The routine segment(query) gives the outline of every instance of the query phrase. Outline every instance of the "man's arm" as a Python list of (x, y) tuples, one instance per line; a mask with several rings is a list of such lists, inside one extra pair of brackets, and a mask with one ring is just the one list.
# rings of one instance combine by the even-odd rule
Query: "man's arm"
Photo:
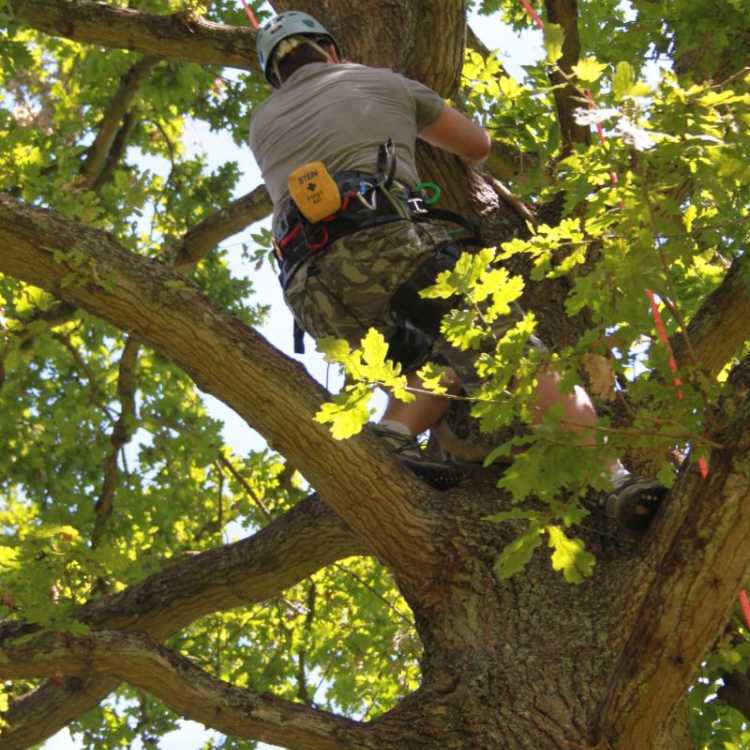
[(471, 165), (477, 165), (484, 161), (489, 155), (491, 147), (491, 140), (486, 130), (446, 104), (437, 119), (418, 133), (419, 137), (431, 144), (457, 155), (464, 161)]

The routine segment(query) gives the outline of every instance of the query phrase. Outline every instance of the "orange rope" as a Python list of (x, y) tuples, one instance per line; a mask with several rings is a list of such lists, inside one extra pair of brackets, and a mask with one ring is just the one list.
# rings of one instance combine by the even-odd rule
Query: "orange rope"
[(256, 17), (252, 10), (249, 6), (246, 0), (241, 0), (242, 4), (249, 19), (251, 24), (256, 31), (259, 29), (259, 24)]
[(740, 591), (739, 598), (740, 605), (745, 619), (748, 630), (750, 630), (750, 600), (745, 590), (744, 589)]
[(528, 14), (532, 19), (539, 29), (544, 29), (544, 24), (542, 20), (537, 13), (533, 8), (528, 0), (519, 0)]
[[(649, 300), (659, 338), (669, 353), (669, 366), (673, 373), (677, 372), (678, 368), (662, 317), (654, 298), (653, 290), (647, 289), (646, 294)], [(528, 0), (518, 0), (537, 26), (543, 30), (545, 24), (533, 8)], [(702, 456), (698, 462), (700, 472), (703, 479), (707, 478), (709, 471), (706, 459)], [(681, 399), (685, 396), (681, 387), (684, 383), (676, 375), (673, 382), (676, 388), (676, 398)], [(598, 108), (590, 91), (586, 90), (584, 94), (591, 110)], [(600, 143), (604, 144), (605, 140), (604, 131), (601, 122), (597, 122), (596, 127)], [(610, 180), (613, 187), (617, 186), (619, 180), (616, 172), (610, 171)], [(747, 605), (746, 615), (750, 618), (750, 601)], [(750, 619), (748, 619), (748, 627), (750, 627)]]

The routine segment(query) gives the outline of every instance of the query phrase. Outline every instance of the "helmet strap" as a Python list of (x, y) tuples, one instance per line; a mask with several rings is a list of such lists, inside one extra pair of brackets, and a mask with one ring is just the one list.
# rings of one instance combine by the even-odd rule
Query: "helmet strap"
[[(317, 42), (313, 39), (300, 36), (302, 41), (286, 54), (289, 54), (295, 50), (297, 46), (306, 45), (311, 46), (327, 59), (332, 64), (334, 61), (329, 52)], [(278, 65), (280, 59), (278, 55), (274, 54), (271, 61), (271, 65), (278, 87), (283, 83)]]

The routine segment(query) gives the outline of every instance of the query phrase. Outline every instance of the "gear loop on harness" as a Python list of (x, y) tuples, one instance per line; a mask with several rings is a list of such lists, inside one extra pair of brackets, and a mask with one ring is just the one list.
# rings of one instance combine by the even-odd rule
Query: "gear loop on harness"
[[(460, 228), (449, 232), (456, 241), (466, 245), (481, 245), (482, 241), (475, 228), (463, 217), (453, 212), (432, 207), (440, 198), (442, 191), (435, 182), (423, 182), (411, 189), (395, 181), (397, 154), (391, 138), (378, 148), (376, 174), (354, 171), (337, 173), (330, 177), (341, 197), (338, 207), (334, 212), (316, 221), (307, 219), (291, 196), (280, 208), (274, 218), (274, 250), (281, 267), (279, 278), (282, 288), (286, 288), (295, 273), (311, 255), (325, 251), (326, 247), (340, 238), (368, 227), (398, 221), (435, 221), (452, 223)], [(318, 167), (325, 171), (325, 164)]]
[[(442, 194), (441, 188), (435, 182), (419, 182), (414, 188), (414, 192), (421, 193), (423, 194), (422, 199), (427, 206), (433, 205), (439, 201)], [(427, 191), (432, 191), (427, 195)]]

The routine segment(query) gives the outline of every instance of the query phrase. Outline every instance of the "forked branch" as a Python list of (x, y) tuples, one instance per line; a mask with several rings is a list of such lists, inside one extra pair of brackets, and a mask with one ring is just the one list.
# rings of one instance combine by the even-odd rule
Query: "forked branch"
[(58, 633), (44, 633), (19, 645), (6, 644), (0, 653), (0, 678), (5, 679), (87, 673), (91, 671), (115, 677), (152, 694), (181, 716), (197, 721), (239, 739), (262, 740), (297, 750), (365, 750), (373, 747), (367, 740), (367, 728), (364, 724), (323, 711), (281, 699), (266, 693), (262, 694), (239, 688), (213, 677), (183, 656), (159, 644), (145, 634), (116, 631), (96, 631), (80, 638)]
[(141, 83), (158, 62), (160, 58), (152, 57), (145, 57), (133, 65), (121, 79), (121, 83), (99, 125), (99, 129), (94, 142), (90, 148), (86, 159), (81, 169), (82, 187), (92, 189), (101, 184), (102, 174), (107, 166), (109, 158), (124, 119), (137, 95)]
[[(139, 337), (182, 367), (200, 387), (226, 403), (269, 440), (270, 444), (291, 460), (334, 509), (394, 571), (402, 585), (410, 581), (419, 586), (436, 571), (441, 561), (434, 540), (435, 519), (421, 503), (431, 492), (380, 445), (374, 437), (356, 437), (344, 443), (331, 439), (328, 429), (313, 419), (327, 395), (299, 365), (272, 347), (260, 335), (210, 303), (197, 287), (163, 264), (126, 251), (111, 236), (50, 212), (0, 196), (0, 240), (5, 250), (0, 257), (0, 270), (63, 297)], [(77, 256), (75, 267), (65, 261), (73, 248)], [(360, 487), (361, 497), (352, 498), (351, 487)], [(409, 546), (402, 543), (405, 532), (410, 536)]]
[[(331, 563), (365, 551), (339, 518), (314, 495), (248, 539), (173, 562), (161, 571), (122, 592), (95, 600), (81, 608), (76, 616), (92, 627), (143, 632), (157, 640), (162, 640), (205, 614), (265, 601)], [(51, 681), (16, 701), (4, 719), (10, 724), (0, 735), (0, 746), (5, 750), (22, 750), (47, 738), (93, 707), (118, 685), (118, 680), (106, 675), (89, 674), (84, 677), (66, 678), (62, 683)], [(0, 627), (0, 648), (19, 631), (19, 624), (7, 623)]]
[(247, 194), (231, 202), (187, 231), (172, 252), (175, 259), (175, 267), (181, 268), (198, 263), (206, 254), (224, 240), (269, 215), (272, 210), (271, 200), (264, 185), (260, 185)]

